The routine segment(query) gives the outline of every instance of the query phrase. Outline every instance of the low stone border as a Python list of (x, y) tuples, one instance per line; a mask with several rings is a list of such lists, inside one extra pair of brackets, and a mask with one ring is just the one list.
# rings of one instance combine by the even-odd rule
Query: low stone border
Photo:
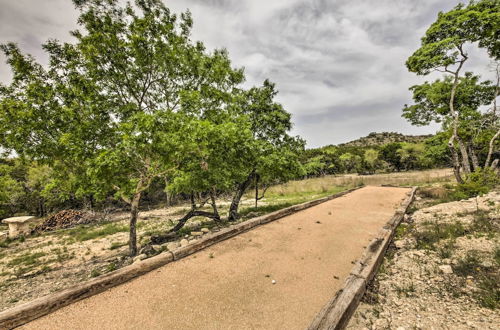
[(396, 211), (395, 215), (393, 216), (366, 248), (361, 258), (355, 265), (346, 280), (343, 287), (336, 294), (321, 310), (316, 316), (308, 328), (308, 330), (334, 330), (345, 329), (366, 290), (366, 286), (374, 277), (378, 268), (382, 262), (387, 248), (393, 237), (395, 229), (403, 219), (407, 209), (415, 197), (417, 187), (413, 187), (408, 197)]
[(242, 233), (260, 225), (265, 224), (283, 217), (345, 195), (362, 187), (357, 187), (329, 196), (289, 207), (227, 227), (217, 232), (209, 234), (191, 244), (172, 251), (168, 251), (90, 280), (82, 284), (39, 298), (4, 311), (0, 313), (0, 329), (10, 329), (21, 325), (48, 314), (79, 300), (95, 295), (167, 264), (173, 261), (178, 260), (212, 245)]

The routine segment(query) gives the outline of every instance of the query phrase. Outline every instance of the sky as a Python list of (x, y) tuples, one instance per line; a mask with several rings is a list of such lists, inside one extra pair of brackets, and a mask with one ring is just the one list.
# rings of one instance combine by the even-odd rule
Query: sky
[[(408, 72), (404, 64), (407, 58), (419, 47), (420, 39), (439, 12), (449, 10), (458, 4), (457, 0), (212, 0), (165, 0), (166, 5), (177, 13), (190, 9), (194, 20), (193, 39), (203, 41), (208, 49), (226, 48), (235, 67), (244, 67), (246, 75), (245, 88), (261, 84), (266, 78), (275, 82), (279, 91), (277, 99), (292, 115), (294, 126), (292, 133), (305, 139), (309, 148), (346, 142), (373, 132), (392, 131), (408, 134), (428, 134), (436, 131), (439, 126), (413, 127), (401, 116), (403, 104), (412, 103), (408, 87), (433, 77), (420, 77)], [(0, 0), (0, 43), (11, 41), (18, 43), (22, 49), (43, 63), (48, 61), (40, 45), (50, 37), (63, 41), (72, 41), (68, 31), (75, 29), (78, 15), (70, 0)], [(481, 73), (488, 79), (488, 60), (484, 52), (471, 50), (471, 59), (465, 69)], [(0, 82), (8, 83), (11, 76), (4, 57), (0, 54)]]

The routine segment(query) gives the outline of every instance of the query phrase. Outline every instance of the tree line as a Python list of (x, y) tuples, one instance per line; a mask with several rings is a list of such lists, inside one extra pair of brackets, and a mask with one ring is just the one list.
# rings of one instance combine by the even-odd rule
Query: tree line
[[(352, 173), (363, 174), (367, 175), (377, 173), (382, 173), (450, 167), (451, 163), (448, 151), (444, 143), (446, 138), (442, 132), (424, 139), (420, 142), (388, 142), (378, 145), (377, 144), (364, 146), (351, 144), (331, 145), (319, 148), (307, 149), (301, 155), (301, 161), (304, 168), (305, 176), (309, 177), (313, 176), (332, 175)], [(372, 132), (368, 137), (378, 135)]]

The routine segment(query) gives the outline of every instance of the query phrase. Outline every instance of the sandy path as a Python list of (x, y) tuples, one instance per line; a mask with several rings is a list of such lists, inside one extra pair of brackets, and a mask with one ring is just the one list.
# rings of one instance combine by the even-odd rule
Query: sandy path
[(167, 265), (132, 281), (66, 307), (26, 325), (25, 329), (305, 329), (315, 315), (340, 287), (353, 266), (351, 262), (360, 257), (365, 247), (383, 225), (389, 220), (410, 189), (381, 187), (366, 187), (354, 192), (257, 228), (215, 245), (188, 257)]

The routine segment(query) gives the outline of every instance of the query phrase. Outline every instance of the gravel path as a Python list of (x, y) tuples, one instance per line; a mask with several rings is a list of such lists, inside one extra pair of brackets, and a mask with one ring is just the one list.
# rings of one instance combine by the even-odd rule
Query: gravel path
[(379, 230), (391, 217), (408, 192), (406, 188), (365, 187), (347, 195), (294, 214), (239, 235), (124, 284), (97, 295), (73, 304), (25, 325), (23, 329), (304, 329), (320, 309), (341, 287), (352, 266), (352, 262), (361, 256), (364, 248)]

